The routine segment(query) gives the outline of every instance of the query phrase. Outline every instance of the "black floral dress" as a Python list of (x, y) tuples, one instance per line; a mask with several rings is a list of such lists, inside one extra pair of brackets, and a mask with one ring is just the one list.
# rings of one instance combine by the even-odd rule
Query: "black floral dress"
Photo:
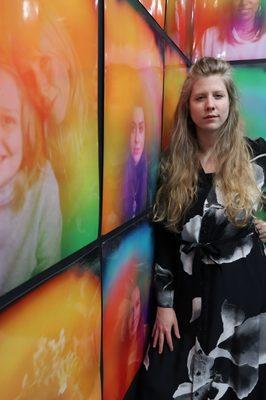
[[(252, 220), (245, 228), (237, 228), (229, 222), (225, 214), (218, 188), (213, 185), (213, 175), (200, 171), (197, 200), (189, 212), (181, 233), (177, 236), (160, 226), (156, 227), (156, 253), (155, 280), (158, 306), (167, 307), (174, 307), (177, 316), (181, 338), (174, 339), (174, 352), (171, 352), (165, 344), (163, 352), (160, 356), (157, 350), (149, 347), (142, 366), (126, 396), (125, 400), (194, 400), (235, 400), (239, 399), (254, 400), (266, 400), (266, 248), (259, 238)], [(261, 190), (265, 189), (266, 163), (266, 142), (262, 139), (250, 142), (253, 152), (252, 160), (258, 185)]]

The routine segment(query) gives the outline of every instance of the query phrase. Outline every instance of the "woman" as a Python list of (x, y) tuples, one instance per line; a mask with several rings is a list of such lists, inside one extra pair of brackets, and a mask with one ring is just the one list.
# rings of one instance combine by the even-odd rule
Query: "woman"
[[(90, 206), (97, 190), (97, 185), (91, 185), (91, 172), (95, 166), (90, 157), (91, 146), (90, 131), (91, 123), (88, 112), (88, 97), (85, 86), (85, 75), (76, 52), (75, 46), (65, 26), (65, 21), (50, 12), (45, 2), (31, 0), (27, 6), (27, 14), (23, 3), (17, 2), (6, 5), (6, 19), (11, 22), (8, 28), (8, 38), (6, 45), (10, 42), (11, 56), (21, 78), (26, 86), (32, 101), (42, 118), (46, 151), (49, 160), (55, 173), (59, 186), (61, 207), (63, 216), (62, 245), (62, 257), (69, 255), (88, 243), (91, 229), (96, 229), (96, 227), (91, 227)], [(83, 180), (86, 174), (87, 179)]]
[(58, 185), (51, 165), (46, 158), (43, 144), (42, 127), (39, 116), (29, 99), (22, 83), (11, 64), (0, 63), (0, 70), (0, 295), (12, 289), (60, 260), (61, 255), (60, 251), (62, 218), (60, 209)]
[[(144, 272), (141, 265), (136, 258), (132, 258), (124, 267), (125, 271), (120, 271), (116, 281), (109, 293), (106, 303), (104, 322), (104, 349), (104, 363), (105, 367), (104, 386), (104, 397), (114, 400), (118, 400), (122, 399), (132, 380), (142, 362), (144, 347), (144, 343), (146, 336), (146, 329), (145, 321), (147, 306), (147, 293), (145, 293), (145, 279)], [(115, 308), (116, 313), (112, 312)]]
[(175, 126), (169, 150), (162, 162), (161, 184), (157, 193), (155, 208), (156, 232), (156, 254), (155, 277), (158, 308), (152, 336), (152, 347), (148, 352), (143, 366), (126, 399), (136, 398), (140, 400), (197, 399), (233, 400), (240, 399), (265, 399), (266, 357), (265, 337), (266, 333), (266, 254), (263, 242), (266, 238), (266, 222), (255, 220), (253, 214), (263, 201), (262, 189), (265, 184), (266, 162), (266, 142), (262, 139), (252, 141), (244, 138), (237, 108), (237, 94), (232, 79), (229, 65), (224, 61), (206, 57), (200, 60), (192, 67), (184, 84), (177, 109)]
[(139, 106), (135, 106), (133, 110), (130, 131), (130, 153), (126, 164), (123, 189), (123, 220), (126, 221), (134, 217), (143, 211), (144, 211), (147, 204), (147, 192), (148, 188), (147, 185), (148, 175), (147, 160), (145, 152), (145, 119), (143, 107)]
[(228, 7), (231, 9), (224, 10), (224, 14), (221, 18), (221, 22), (220, 26), (208, 28), (204, 33), (194, 56), (195, 59), (203, 56), (212, 56), (229, 60), (256, 59), (266, 58), (266, 44), (265, 21), (265, 6), (262, 0), (233, 0)]

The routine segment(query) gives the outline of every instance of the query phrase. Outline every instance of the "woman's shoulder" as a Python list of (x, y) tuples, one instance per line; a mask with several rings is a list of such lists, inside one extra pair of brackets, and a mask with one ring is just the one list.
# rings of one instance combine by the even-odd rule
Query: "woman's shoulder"
[(57, 180), (54, 171), (50, 162), (46, 161), (42, 167), (42, 168), (38, 177), (38, 178), (32, 186), (32, 192), (36, 195), (34, 196), (49, 197), (53, 198), (55, 197), (59, 197), (59, 189)]
[(264, 138), (260, 137), (256, 139), (254, 139), (246, 138), (247, 141), (252, 150), (252, 156), (255, 157), (262, 155), (265, 155), (266, 158), (266, 141)]
[(209, 42), (217, 42), (220, 34), (219, 28), (216, 26), (212, 26), (208, 28), (203, 32), (202, 38), (202, 42), (204, 43)]

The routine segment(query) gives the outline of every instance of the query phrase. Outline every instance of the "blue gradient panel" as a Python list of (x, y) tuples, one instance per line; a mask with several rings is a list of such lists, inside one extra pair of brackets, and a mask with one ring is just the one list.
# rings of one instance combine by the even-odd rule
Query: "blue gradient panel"
[(104, 299), (103, 328), (103, 354), (104, 376), (103, 388), (104, 398), (115, 400), (122, 400), (143, 360), (148, 330), (147, 314), (150, 295), (153, 255), (153, 242), (152, 231), (148, 223), (141, 223), (131, 230), (111, 239), (104, 244), (103, 294)]

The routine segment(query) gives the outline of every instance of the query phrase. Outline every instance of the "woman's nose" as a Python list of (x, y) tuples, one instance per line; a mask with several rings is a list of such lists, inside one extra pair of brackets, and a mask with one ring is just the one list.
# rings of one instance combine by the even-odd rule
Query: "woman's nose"
[(137, 129), (135, 137), (135, 142), (138, 143), (140, 139), (140, 133)]
[(208, 110), (213, 110), (215, 109), (215, 105), (214, 104), (213, 99), (209, 98), (206, 99), (205, 108)]

